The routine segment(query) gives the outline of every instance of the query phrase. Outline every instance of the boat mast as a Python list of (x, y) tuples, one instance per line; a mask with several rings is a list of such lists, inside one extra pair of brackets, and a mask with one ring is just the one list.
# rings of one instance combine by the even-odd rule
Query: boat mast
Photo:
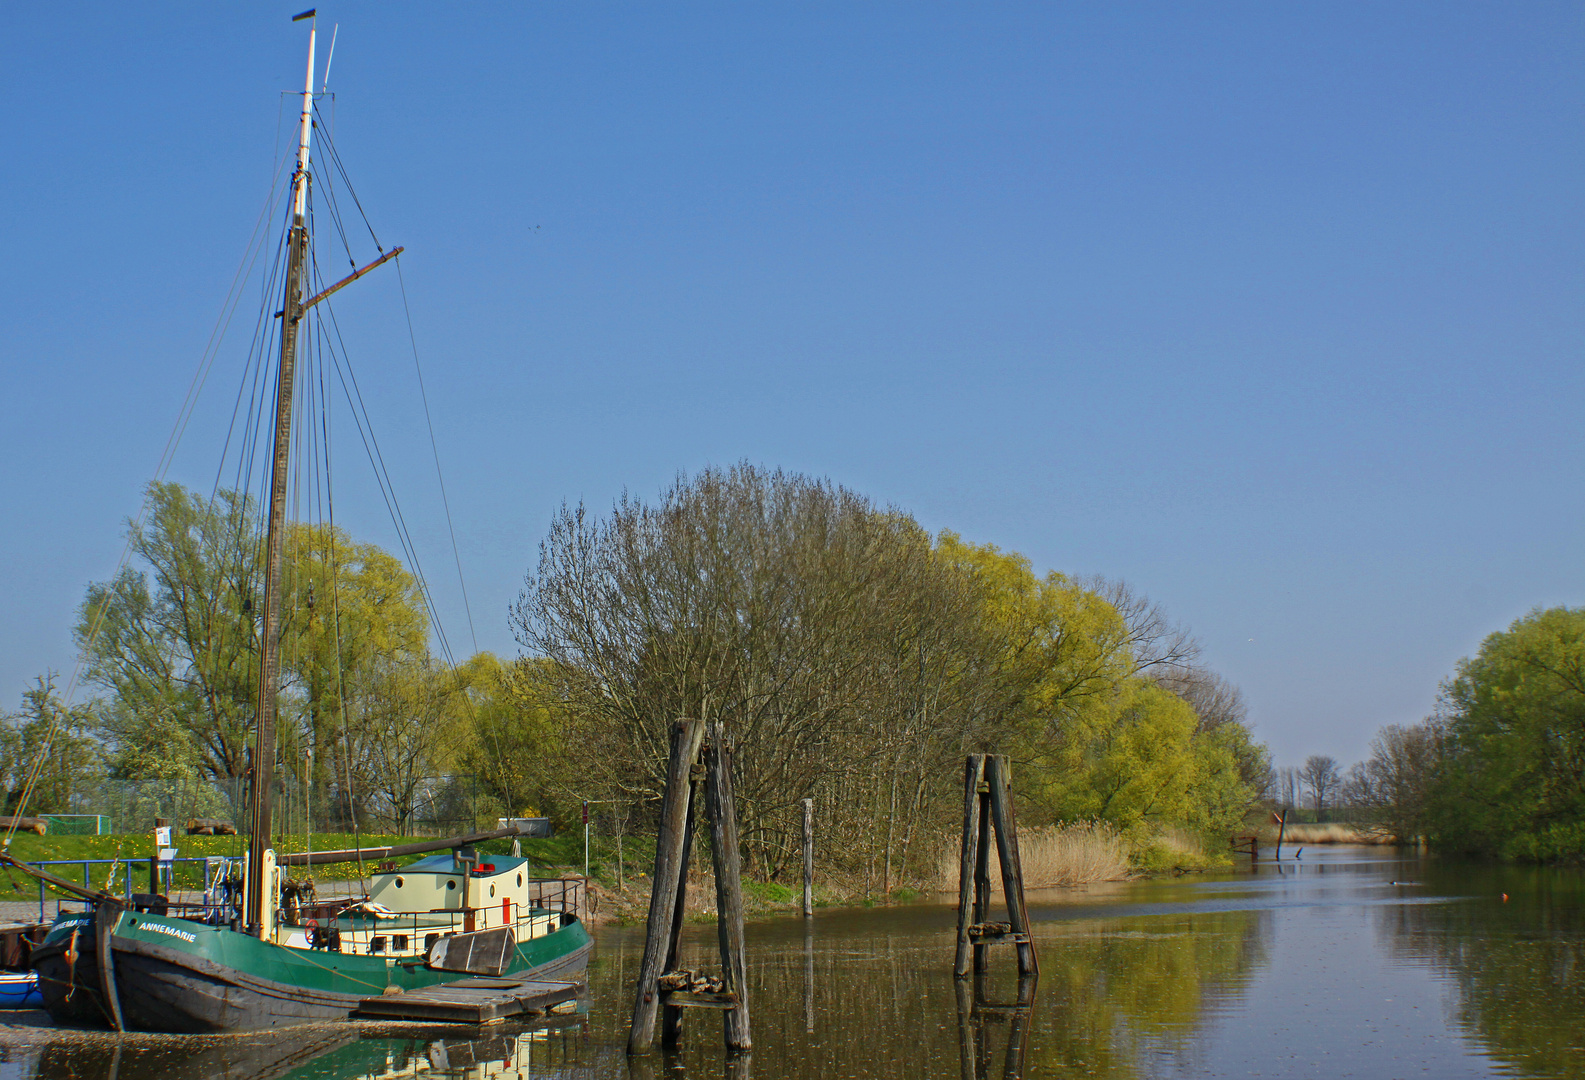
[[(308, 244), (306, 216), (316, 28), (311, 21), (306, 75), (302, 99), (297, 165), (293, 178), (292, 219), (287, 241), (287, 273), (281, 323), (272, 466), (268, 511), (256, 731), (251, 773), (252, 821), (242, 922), (249, 933), (268, 939), (273, 929), (265, 924), (265, 858), (271, 842), (273, 781), (276, 752), (275, 726), (279, 680), (280, 589), (283, 552), (293, 393), (299, 325), (304, 313), (303, 290)], [(313, 19), (312, 9), (293, 19)]]

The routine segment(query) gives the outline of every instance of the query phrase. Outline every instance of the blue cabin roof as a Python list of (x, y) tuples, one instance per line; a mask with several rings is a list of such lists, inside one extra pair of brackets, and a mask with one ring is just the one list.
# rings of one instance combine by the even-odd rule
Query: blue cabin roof
[[(458, 869), (452, 854), (448, 852), (428, 856), (399, 869), (400, 873), (421, 873), (425, 872), (446, 874), (457, 873)], [(527, 866), (528, 859), (506, 855), (500, 856), (487, 856), (480, 856), (480, 862), (484, 864), (494, 864), (496, 875)]]

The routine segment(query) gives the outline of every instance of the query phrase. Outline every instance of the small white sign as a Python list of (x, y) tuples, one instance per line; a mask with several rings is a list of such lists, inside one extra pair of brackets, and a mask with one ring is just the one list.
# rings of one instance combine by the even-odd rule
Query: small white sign
[(158, 854), (158, 859), (162, 862), (172, 862), (177, 856), (178, 852), (176, 848), (172, 847), (160, 847)]
[(165, 848), (171, 847), (172, 842), (172, 828), (168, 826), (154, 828), (156, 847)]

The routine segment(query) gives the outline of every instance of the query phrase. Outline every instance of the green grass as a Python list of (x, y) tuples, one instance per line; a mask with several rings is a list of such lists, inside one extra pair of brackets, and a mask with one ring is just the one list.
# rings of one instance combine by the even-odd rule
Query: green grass
[(749, 896), (767, 903), (776, 904), (785, 904), (793, 898), (795, 892), (790, 888), (777, 882), (760, 882), (744, 878), (743, 883), (743, 890)]

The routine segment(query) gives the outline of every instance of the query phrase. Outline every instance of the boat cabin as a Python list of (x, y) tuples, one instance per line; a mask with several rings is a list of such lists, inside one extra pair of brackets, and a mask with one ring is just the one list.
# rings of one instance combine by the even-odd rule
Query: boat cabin
[(395, 912), (426, 912), (448, 910), (502, 908), (504, 902), (510, 902), (510, 908), (530, 907), (529, 891), (530, 869), (527, 859), (510, 856), (481, 856), (471, 861), (444, 852), (425, 858), (394, 871), (377, 875), (372, 879), (369, 900)]

